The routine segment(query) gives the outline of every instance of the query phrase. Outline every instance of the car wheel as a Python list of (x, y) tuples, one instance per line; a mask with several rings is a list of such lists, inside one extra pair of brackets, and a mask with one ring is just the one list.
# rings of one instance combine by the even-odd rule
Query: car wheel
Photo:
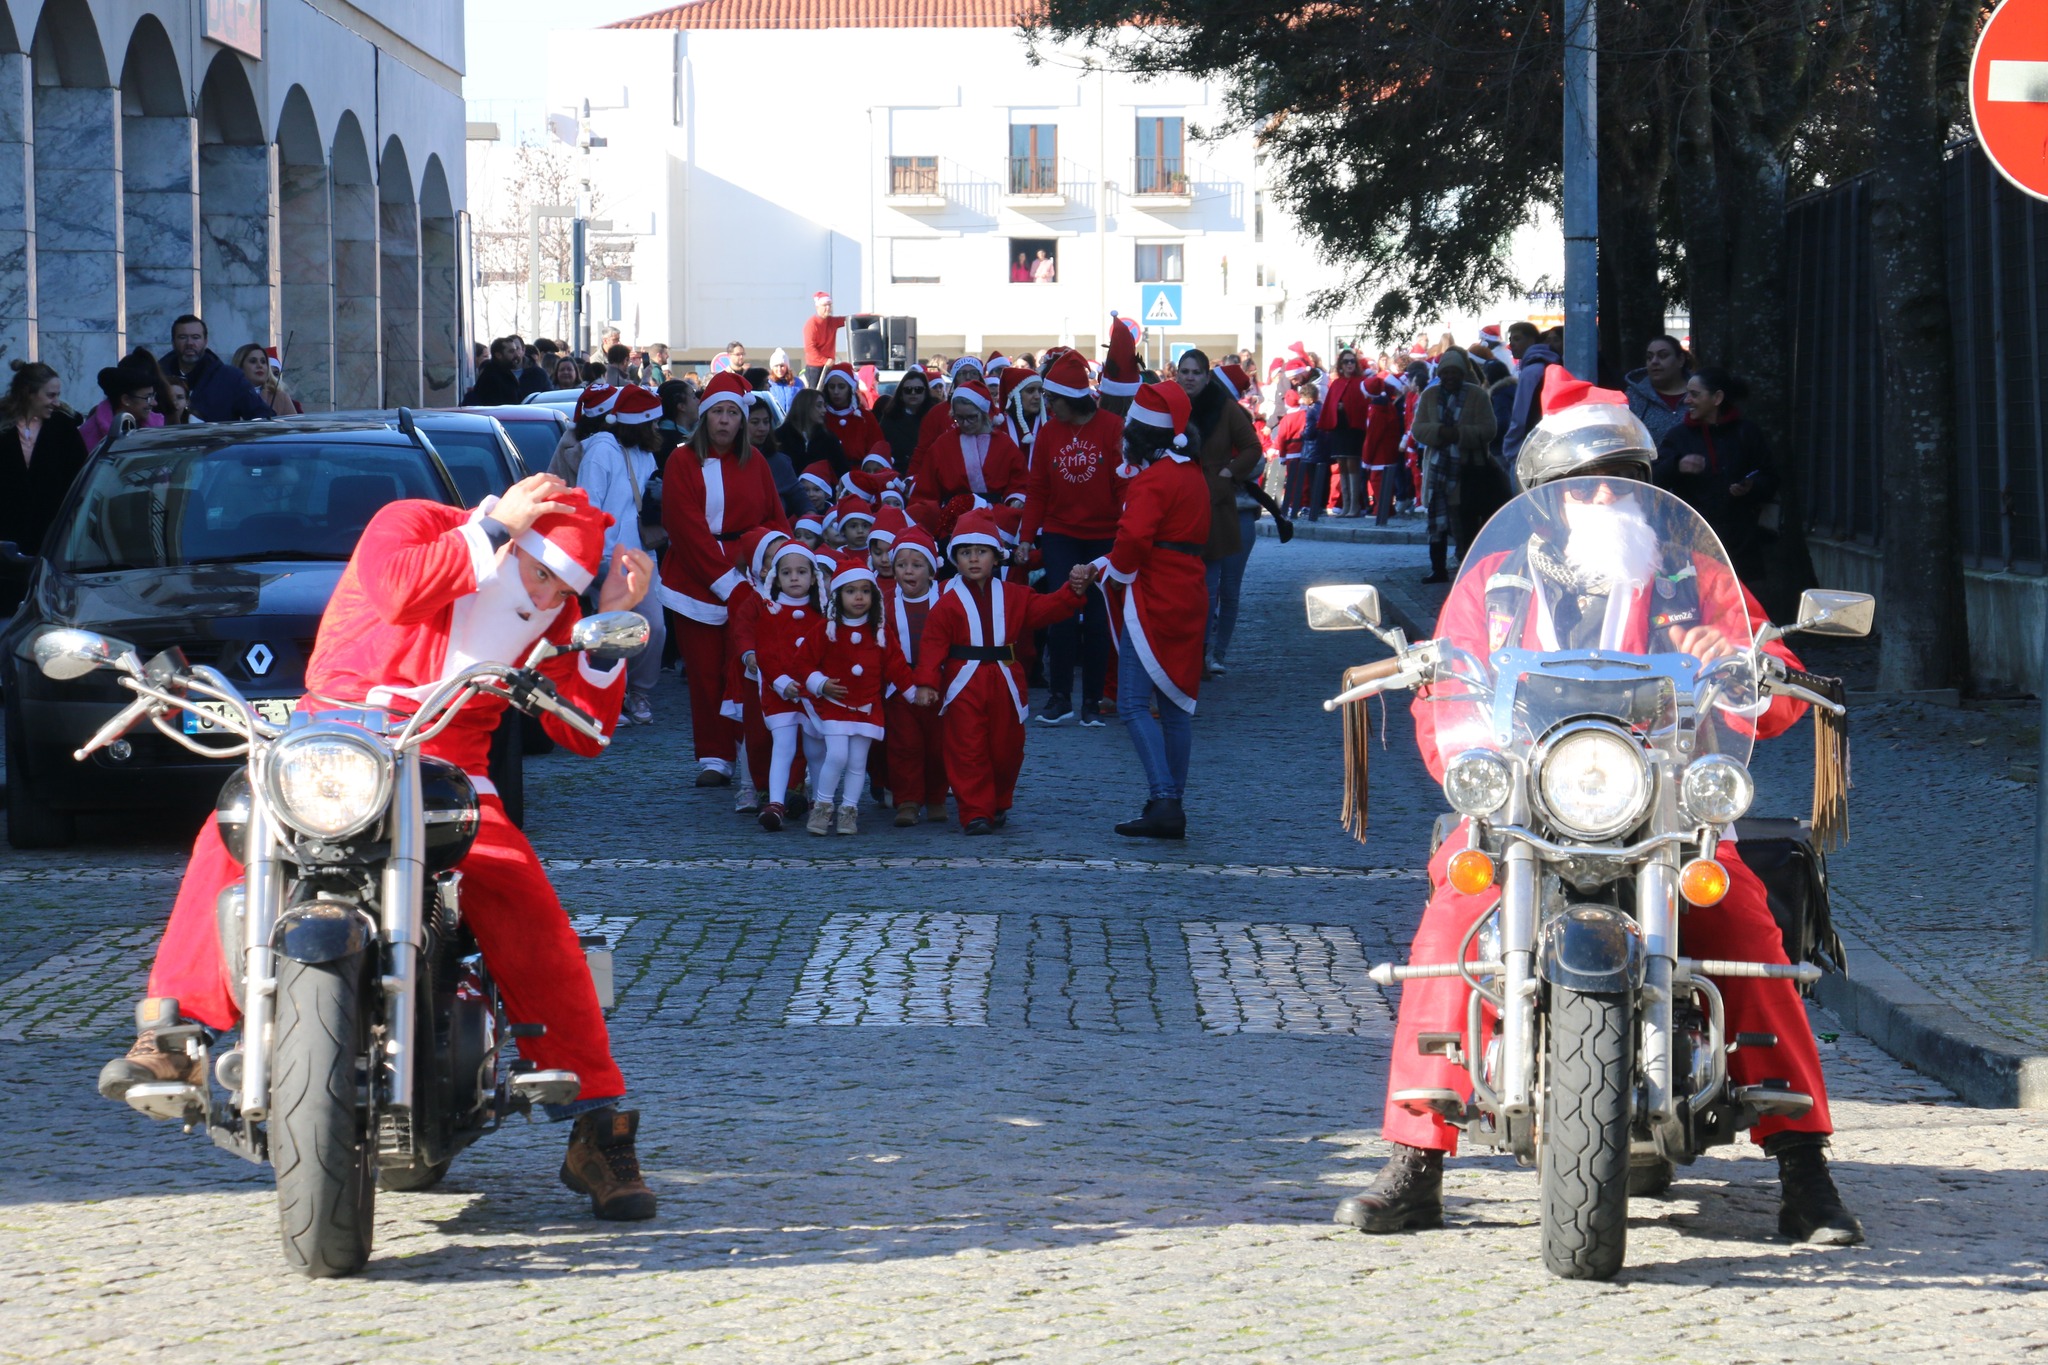
[(40, 795), (29, 776), (22, 733), (22, 722), (15, 704), (6, 708), (6, 744), (8, 837), (11, 847), (25, 850), (67, 847), (75, 838), (76, 822), (72, 812), (56, 808)]

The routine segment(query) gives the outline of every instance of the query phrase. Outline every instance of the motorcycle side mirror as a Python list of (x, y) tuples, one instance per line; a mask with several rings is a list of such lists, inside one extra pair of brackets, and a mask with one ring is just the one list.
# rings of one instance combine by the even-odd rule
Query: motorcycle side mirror
[(1381, 624), (1382, 618), (1379, 594), (1373, 585), (1312, 586), (1306, 593), (1307, 624), (1311, 630), (1324, 631), (1374, 629)]
[(601, 612), (579, 620), (572, 629), (569, 648), (582, 652), (594, 662), (608, 664), (637, 656), (646, 646), (650, 633), (649, 623), (635, 611)]
[(1870, 634), (1874, 621), (1875, 598), (1868, 594), (1810, 588), (1802, 593), (1795, 630), (1827, 636), (1862, 637)]
[(11, 540), (0, 540), (0, 563), (17, 568), (32, 568), (36, 561), (34, 556), (23, 553), (16, 542)]
[(118, 666), (123, 657), (132, 653), (132, 647), (96, 633), (74, 628), (58, 628), (39, 635), (33, 644), (33, 655), (40, 670), (46, 677), (60, 681), (74, 680), (99, 669)]

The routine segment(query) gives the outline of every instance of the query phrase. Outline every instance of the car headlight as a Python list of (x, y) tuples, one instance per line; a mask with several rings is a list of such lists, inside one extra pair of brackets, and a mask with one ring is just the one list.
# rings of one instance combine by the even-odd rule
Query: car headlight
[(1445, 769), (1443, 785), (1447, 800), (1461, 814), (1475, 819), (1491, 815), (1506, 804), (1513, 792), (1514, 776), (1512, 766), (1498, 754), (1483, 749), (1458, 754)]
[(1643, 816), (1651, 798), (1651, 773), (1640, 746), (1620, 731), (1595, 721), (1569, 726), (1545, 744), (1538, 772), (1538, 792), (1547, 813), (1563, 831), (1584, 839), (1605, 839), (1633, 827)]
[(1750, 808), (1754, 794), (1754, 780), (1741, 762), (1729, 755), (1707, 755), (1696, 760), (1687, 769), (1682, 779), (1681, 792), (1685, 808), (1695, 819), (1711, 824), (1728, 824), (1740, 818)]
[(272, 747), (267, 767), (266, 792), (279, 817), (300, 833), (320, 839), (339, 839), (362, 830), (384, 813), (392, 782), (392, 764), (388, 751), (374, 737), (345, 726), (316, 724), (286, 736)]

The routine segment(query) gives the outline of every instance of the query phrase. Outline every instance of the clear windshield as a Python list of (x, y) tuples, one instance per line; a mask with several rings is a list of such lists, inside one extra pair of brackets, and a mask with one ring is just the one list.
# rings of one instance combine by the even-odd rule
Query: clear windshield
[(1754, 635), (1741, 585), (1715, 533), (1689, 505), (1663, 490), (1625, 478), (1562, 479), (1517, 496), (1488, 521), (1465, 558), (1436, 627), (1445, 658), (1439, 681), (1423, 693), (1441, 762), (1470, 749), (1524, 750), (1567, 721), (1595, 716), (1621, 723), (1650, 747), (1685, 757), (1719, 751), (1746, 761), (1753, 743), (1754, 677), (1749, 661)]

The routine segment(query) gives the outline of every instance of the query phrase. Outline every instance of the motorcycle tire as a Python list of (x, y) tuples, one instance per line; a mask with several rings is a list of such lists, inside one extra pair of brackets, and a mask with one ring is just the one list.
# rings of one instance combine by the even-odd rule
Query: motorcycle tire
[(452, 1160), (414, 1164), (406, 1167), (385, 1167), (378, 1172), (378, 1184), (383, 1190), (397, 1192), (414, 1192), (428, 1190), (439, 1184), (452, 1166)]
[(283, 1249), (289, 1265), (311, 1279), (351, 1275), (363, 1269), (371, 1252), (377, 1170), (366, 1114), (360, 1104), (361, 1064), (366, 1052), (359, 954), (332, 962), (309, 965), (281, 959), (277, 973), (275, 1038), (269, 1140), (277, 1188)]
[(1630, 1162), (1630, 1114), (1634, 1067), (1634, 1032), (1630, 1000), (1625, 995), (1579, 993), (1557, 987), (1551, 995), (1539, 1167), (1542, 1256), (1547, 1269), (1564, 1279), (1612, 1279), (1625, 1258)]

